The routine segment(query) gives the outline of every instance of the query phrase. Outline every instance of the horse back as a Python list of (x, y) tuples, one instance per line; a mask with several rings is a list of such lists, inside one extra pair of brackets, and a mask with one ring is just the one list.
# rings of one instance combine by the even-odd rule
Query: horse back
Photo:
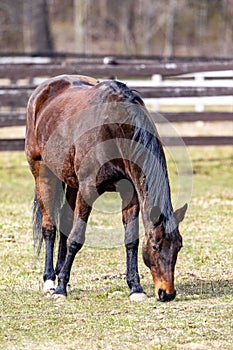
[[(128, 113), (124, 107), (120, 112), (121, 116), (119, 116), (119, 110), (112, 106), (109, 114), (106, 108), (113, 103), (126, 101), (128, 105), (136, 104), (144, 107), (143, 102), (140, 97), (136, 92), (129, 89), (125, 84), (111, 80), (100, 82), (92, 78), (83, 76), (59, 76), (48, 80), (39, 86), (34, 92), (29, 100), (27, 112), (26, 143), (26, 152), (29, 163), (42, 158), (43, 150), (51, 148), (50, 140), (55, 141), (57, 146), (57, 151), (60, 150), (60, 144), (67, 149), (71, 146), (73, 139), (79, 149), (80, 157), (82, 159), (82, 152), (86, 153), (88, 149), (106, 139), (120, 137), (119, 132), (122, 133), (123, 127), (113, 127), (114, 123), (119, 123), (122, 118), (122, 111), (127, 117)], [(132, 134), (132, 127), (126, 127), (127, 132), (124, 130), (128, 136), (123, 135), (123, 137), (131, 138)], [(80, 135), (79, 142), (75, 141), (82, 130), (91, 130), (85, 133), (84, 140)], [(56, 129), (57, 138), (51, 137)], [(95, 124), (101, 127), (93, 129)], [(106, 121), (111, 127), (106, 126)]]
[[(77, 90), (85, 90), (96, 85), (99, 82), (95, 79), (90, 77), (78, 75), (61, 75), (47, 80), (38, 86), (32, 94), (28, 102), (27, 109), (26, 131), (26, 135), (25, 150), (28, 158), (38, 158), (40, 155), (40, 147), (37, 132), (38, 126), (41, 121), (42, 128), (46, 129), (46, 125), (48, 121), (48, 117), (45, 112), (46, 108), (49, 109), (49, 106), (53, 104), (54, 101), (59, 101), (65, 92), (74, 87)], [(57, 113), (56, 117), (52, 124), (59, 122), (59, 113)]]
[(36, 121), (36, 118), (41, 109), (43, 109), (51, 101), (62, 94), (68, 89), (72, 87), (80, 88), (81, 89), (85, 89), (96, 85), (98, 82), (96, 79), (89, 77), (77, 75), (70, 76), (66, 75), (61, 75), (47, 80), (38, 86), (33, 93), (30, 98), (28, 103), (27, 112), (27, 124), (31, 124)]

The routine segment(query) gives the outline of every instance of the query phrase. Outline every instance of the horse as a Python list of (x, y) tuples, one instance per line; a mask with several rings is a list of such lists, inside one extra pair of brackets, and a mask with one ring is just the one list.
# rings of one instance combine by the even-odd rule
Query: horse
[[(45, 264), (43, 278), (44, 282), (43, 295), (49, 295), (56, 300), (66, 299), (72, 265), (75, 257), (84, 244), (87, 223), (94, 201), (105, 192), (118, 192), (122, 201), (122, 219), (125, 233), (126, 265), (126, 280), (130, 291), (129, 298), (133, 301), (140, 301), (146, 299), (147, 295), (141, 285), (138, 266), (139, 228), (139, 212), (141, 212), (145, 233), (142, 245), (142, 254), (145, 265), (150, 269), (154, 285), (156, 298), (164, 303), (175, 299), (174, 272), (178, 253), (182, 246), (182, 237), (179, 231), (179, 224), (184, 218), (188, 204), (174, 211), (172, 206), (168, 173), (164, 151), (155, 125), (138, 92), (129, 88), (123, 83), (116, 80), (106, 80), (100, 82), (93, 78), (79, 75), (61, 75), (47, 80), (37, 87), (28, 101), (27, 112), (25, 150), (30, 169), (35, 181), (35, 193), (33, 213), (33, 229), (35, 245), (39, 253), (43, 240), (45, 244)], [(60, 233), (57, 262), (55, 268), (53, 261), (54, 244), (57, 233)], [(58, 282), (55, 288), (56, 277)]]

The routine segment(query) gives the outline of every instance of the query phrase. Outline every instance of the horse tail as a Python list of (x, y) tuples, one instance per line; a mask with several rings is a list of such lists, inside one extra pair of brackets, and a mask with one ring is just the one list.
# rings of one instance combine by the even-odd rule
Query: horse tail
[(35, 250), (37, 253), (37, 255), (39, 255), (41, 250), (43, 240), (42, 231), (42, 211), (39, 203), (37, 197), (36, 193), (35, 193), (33, 205), (33, 232), (34, 246)]

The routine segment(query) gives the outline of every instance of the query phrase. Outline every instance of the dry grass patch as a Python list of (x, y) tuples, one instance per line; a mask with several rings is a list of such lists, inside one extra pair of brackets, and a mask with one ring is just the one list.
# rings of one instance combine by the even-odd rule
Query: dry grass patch
[[(123, 247), (107, 249), (84, 247), (76, 259), (73, 267), (71, 279), (72, 289), (66, 302), (62, 303), (55, 303), (41, 296), (43, 261), (43, 254), (38, 259), (34, 254), (31, 233), (31, 206), (33, 195), (33, 181), (22, 153), (0, 153), (0, 264), (0, 349), (93, 349), (147, 349), (151, 350), (164, 349), (232, 349), (233, 339), (232, 335), (233, 245), (232, 229), (233, 225), (232, 208), (233, 195), (232, 190), (233, 166), (233, 156), (231, 147), (216, 148), (189, 148), (193, 164), (193, 194), (187, 216), (181, 227), (184, 240), (184, 246), (178, 258), (176, 269), (176, 284), (178, 295), (174, 302), (163, 304), (155, 300), (151, 276), (140, 257), (139, 266), (143, 285), (150, 298), (142, 303), (130, 303), (125, 278), (125, 252)], [(102, 230), (111, 226), (113, 231), (119, 227), (118, 219), (105, 220), (106, 215), (99, 213)], [(175, 192), (176, 171), (173, 164), (169, 164), (172, 186)], [(90, 226), (95, 227), (98, 216), (93, 216)]]

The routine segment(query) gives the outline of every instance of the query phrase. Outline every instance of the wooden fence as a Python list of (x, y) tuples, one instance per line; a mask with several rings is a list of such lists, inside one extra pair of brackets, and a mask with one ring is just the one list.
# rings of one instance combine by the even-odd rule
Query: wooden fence
[[(144, 87), (142, 81), (138, 87), (131, 84), (136, 80), (131, 82), (130, 86), (138, 90), (142, 97), (146, 99), (177, 98), (176, 99), (183, 97), (188, 98), (198, 97), (199, 98), (210, 96), (222, 98), (228, 96), (233, 109), (233, 83), (231, 83), (233, 75), (233, 60), (229, 59), (179, 59), (143, 58), (131, 58), (125, 57), (104, 59), (103, 57), (88, 57), (65, 56), (61, 57), (0, 57), (0, 127), (22, 126), (25, 125), (25, 111), (28, 99), (36, 85), (39, 79), (45, 78), (62, 74), (77, 74), (94, 76), (101, 79), (117, 77), (117, 79), (127, 81), (127, 79), (148, 79), (155, 75), (160, 76), (159, 82), (155, 82)], [(228, 112), (195, 112), (163, 113), (164, 118), (170, 122), (219, 121), (233, 121), (233, 110)], [(233, 136), (218, 136), (184, 137), (183, 140), (188, 145), (226, 145), (233, 144)], [(225, 77), (221, 80), (221, 84), (216, 83), (211, 86), (211, 82), (214, 77), (209, 77), (208, 84), (192, 84), (192, 74), (208, 72), (214, 72), (218, 71), (217, 80), (221, 78), (221, 72), (230, 72), (229, 79)], [(0, 151), (7, 150), (23, 150), (24, 146), (24, 140), (11, 138), (7, 139), (0, 139)], [(172, 78), (186, 79), (184, 86), (177, 84), (172, 81), (169, 87), (169, 79), (164, 85), (164, 79)], [(170, 137), (169, 144), (176, 144), (176, 140)], [(165, 121), (157, 119), (157, 123)], [(152, 113), (156, 120), (156, 113)], [(188, 75), (185, 77), (180, 77), (184, 74)], [(224, 84), (225, 80), (229, 84)]]

